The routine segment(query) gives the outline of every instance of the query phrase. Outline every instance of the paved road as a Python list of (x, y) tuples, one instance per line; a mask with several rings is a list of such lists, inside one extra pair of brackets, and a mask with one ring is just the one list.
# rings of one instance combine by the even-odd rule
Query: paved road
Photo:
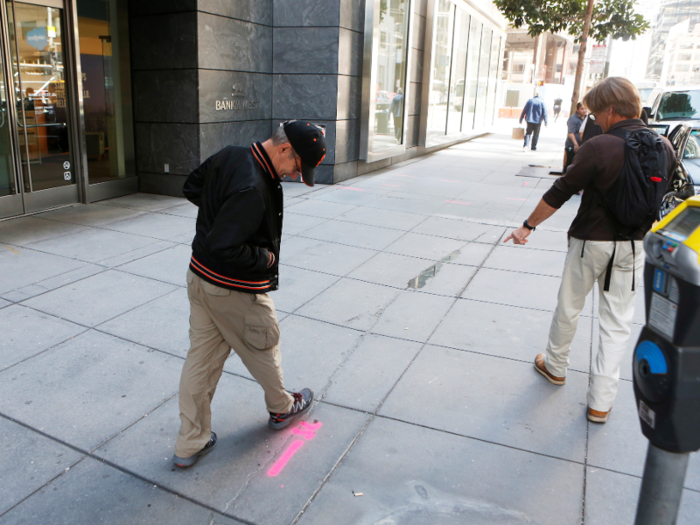
[[(553, 179), (515, 176), (525, 164), (557, 166), (563, 152), (555, 130), (545, 130), (538, 153), (524, 153), (507, 135), (491, 135), (330, 188), (285, 184), (286, 208), (280, 291), (273, 293), (281, 322), (285, 379), (290, 391), (311, 386), (320, 398), (305, 422), (277, 433), (267, 428), (262, 392), (234, 354), (228, 361), (213, 406), (213, 425), (219, 436), (218, 448), (189, 471), (174, 471), (170, 462), (178, 425), (177, 386), (188, 343), (188, 304), (184, 285), (196, 209), (183, 199), (141, 194), (0, 223), (0, 517), (0, 524), (133, 524), (131, 523), (299, 525), (506, 524), (627, 524), (633, 521), (646, 447), (635, 414), (628, 352), (618, 401), (607, 425), (589, 425), (584, 416), (591, 355), (597, 349), (596, 295), (590, 297), (579, 326), (566, 387), (554, 387), (533, 370), (532, 358), (544, 348), (566, 249), (566, 229), (579, 203), (576, 197), (520, 247), (500, 244), (508, 225), (522, 222)], [(679, 524), (696, 523), (700, 510), (700, 463), (695, 455), (688, 474)], [(633, 335), (635, 340), (644, 317), (640, 300)]]

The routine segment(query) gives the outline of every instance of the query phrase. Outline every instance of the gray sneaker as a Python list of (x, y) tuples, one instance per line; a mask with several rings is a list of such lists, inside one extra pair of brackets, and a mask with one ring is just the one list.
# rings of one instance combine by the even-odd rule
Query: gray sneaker
[(293, 419), (306, 413), (311, 408), (314, 396), (313, 392), (310, 389), (306, 388), (297, 393), (293, 393), (294, 402), (289, 412), (276, 414), (270, 413), (268, 424), (272, 429), (279, 430), (289, 425)]
[(188, 468), (194, 465), (201, 456), (204, 456), (209, 453), (213, 449), (216, 444), (217, 440), (217, 436), (212, 430), (210, 440), (200, 451), (191, 456), (187, 458), (181, 458), (175, 455), (173, 457), (173, 462), (175, 466), (182, 468)]

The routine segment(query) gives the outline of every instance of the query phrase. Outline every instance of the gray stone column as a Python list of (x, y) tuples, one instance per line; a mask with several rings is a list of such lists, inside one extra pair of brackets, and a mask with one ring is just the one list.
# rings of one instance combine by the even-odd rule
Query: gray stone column
[(198, 90), (197, 23), (196, 0), (132, 0), (129, 5), (136, 161), (136, 166), (141, 191), (180, 196), (184, 178), (199, 162), (199, 116), (196, 102)]
[(326, 125), (328, 152), (317, 172), (316, 181), (325, 184), (341, 181), (356, 175), (359, 146), (359, 123), (364, 11), (364, 2), (360, 0), (273, 0), (273, 73), (272, 108), (273, 126), (287, 119), (305, 119)]
[(280, 122), (289, 119), (306, 119), (326, 125), (328, 152), (317, 173), (317, 183), (334, 183), (357, 175), (364, 19), (364, 0), (131, 0), (130, 10), (136, 154), (141, 191), (182, 196), (182, 186), (187, 175), (209, 156), (228, 145), (246, 145), (257, 140), (265, 140)]

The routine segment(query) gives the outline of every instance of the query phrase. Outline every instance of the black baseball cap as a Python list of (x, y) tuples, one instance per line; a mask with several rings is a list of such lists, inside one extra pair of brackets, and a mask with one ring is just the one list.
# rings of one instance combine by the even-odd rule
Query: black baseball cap
[(322, 161), (326, 154), (325, 131), (325, 127), (307, 121), (297, 120), (290, 120), (281, 124), (288, 139), (295, 152), (301, 157), (301, 171), (302, 181), (309, 186), (314, 186), (314, 175), (315, 169)]

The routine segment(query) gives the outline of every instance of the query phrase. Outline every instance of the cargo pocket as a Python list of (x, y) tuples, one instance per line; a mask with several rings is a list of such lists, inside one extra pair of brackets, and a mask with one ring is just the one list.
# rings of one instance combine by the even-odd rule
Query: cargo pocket
[(245, 315), (245, 341), (253, 347), (259, 350), (267, 350), (275, 346), (279, 341), (280, 335), (279, 326), (275, 319), (267, 316), (251, 315)]

